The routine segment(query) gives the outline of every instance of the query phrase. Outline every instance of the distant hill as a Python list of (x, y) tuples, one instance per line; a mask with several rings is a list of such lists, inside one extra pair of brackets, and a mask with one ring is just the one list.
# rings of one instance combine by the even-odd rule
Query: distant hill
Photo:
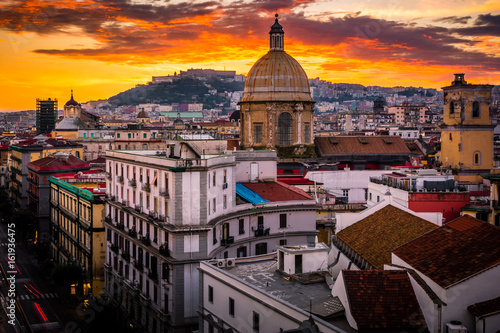
[[(244, 82), (226, 82), (219, 80), (202, 81), (190, 78), (182, 78), (174, 82), (170, 83), (165, 82), (156, 84), (141, 85), (118, 94), (108, 99), (109, 103), (116, 107), (117, 106), (135, 105), (147, 103), (162, 104), (168, 104), (177, 103), (181, 104), (198, 103), (203, 103), (206, 109), (224, 106), (229, 106), (229, 100), (225, 97), (217, 95), (220, 93), (239, 91), (243, 91)], [(218, 94), (210, 94), (209, 91), (216, 89)]]

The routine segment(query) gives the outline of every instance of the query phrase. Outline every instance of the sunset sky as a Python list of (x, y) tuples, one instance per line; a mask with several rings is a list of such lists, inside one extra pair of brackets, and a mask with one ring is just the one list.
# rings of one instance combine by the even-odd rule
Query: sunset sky
[(60, 109), (69, 98), (71, 88), (78, 102), (107, 98), (120, 92), (151, 80), (151, 76), (167, 75), (191, 68), (206, 68), (234, 70), (239, 74), (246, 74), (254, 62), (268, 51), (269, 30), (277, 11), (285, 33), (285, 50), (300, 62), (310, 78), (319, 77), (327, 81), (386, 86), (418, 86), (436, 88), (451, 84), (453, 73), (465, 73), (468, 83), (500, 84), (500, 1), (442, 0), (370, 0), (358, 1), (346, 0), (246, 1), (191, 1), (161, 0), (123, 1), (117, 0), (83, 1), (0, 0), (0, 111), (35, 109), (35, 98), (58, 98)]

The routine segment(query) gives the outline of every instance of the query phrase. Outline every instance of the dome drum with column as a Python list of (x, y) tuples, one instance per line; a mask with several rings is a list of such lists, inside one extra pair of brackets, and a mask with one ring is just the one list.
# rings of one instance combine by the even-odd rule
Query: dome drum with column
[(311, 96), (308, 78), (304, 70), (298, 62), (284, 51), (284, 33), (277, 17), (270, 31), (270, 51), (256, 62), (247, 75), (243, 95), (240, 101), (241, 121), (242, 148), (260, 148), (273, 149), (277, 147), (313, 145), (313, 123), (314, 101)]

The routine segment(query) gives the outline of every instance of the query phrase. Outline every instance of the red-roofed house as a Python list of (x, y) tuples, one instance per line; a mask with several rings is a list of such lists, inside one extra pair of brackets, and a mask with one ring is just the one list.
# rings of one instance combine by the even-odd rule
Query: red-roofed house
[(406, 271), (398, 270), (374, 271), (344, 270), (339, 276), (332, 289), (332, 295), (338, 297), (345, 309), (345, 315), (350, 326), (360, 332), (425, 332), (426, 324), (410, 280)]
[(50, 230), (50, 186), (48, 178), (56, 173), (67, 172), (76, 172), (90, 169), (89, 164), (70, 154), (60, 152), (49, 156), (45, 157), (27, 164), (28, 174), (27, 180), (28, 182), (28, 207), (34, 216), (38, 223), (38, 229), (39, 238), (45, 240), (49, 240)]
[(468, 306), (491, 298), (500, 294), (500, 228), (469, 216), (464, 215), (393, 250), (392, 257), (392, 265), (412, 271), (412, 282), (430, 332), (442, 332), (448, 323), (459, 320), (469, 331), (474, 331), (475, 323), (475, 317), (467, 310)]
[(471, 305), (466, 309), (473, 314), (476, 320), (476, 333), (493, 333), (498, 332), (498, 328), (500, 328), (500, 297), (488, 300)]

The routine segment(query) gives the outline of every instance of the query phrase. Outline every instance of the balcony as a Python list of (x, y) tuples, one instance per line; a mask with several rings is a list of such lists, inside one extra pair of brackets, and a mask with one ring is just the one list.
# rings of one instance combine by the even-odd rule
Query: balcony
[(147, 295), (145, 295), (141, 293), (140, 296), (140, 302), (145, 305), (148, 305), (150, 302), (150, 297)]
[(133, 230), (135, 229), (132, 229), (128, 230), (129, 237), (130, 236), (135, 238), (136, 236), (137, 238), (137, 231)]
[(222, 187), (223, 190), (228, 188), (228, 183), (224, 183), (223, 182)]
[(158, 218), (158, 222), (165, 222), (169, 223), (170, 222), (169, 220), (169, 216), (159, 215)]
[(135, 210), (138, 212), (142, 212), (142, 206), (137, 204), (135, 206)]
[(255, 237), (268, 236), (270, 233), (270, 228), (265, 229), (261, 228), (262, 229), (258, 229), (254, 231), (255, 235)]
[(130, 254), (128, 252), (124, 252), (122, 253), (122, 257), (125, 261), (129, 262), (130, 260)]
[(128, 206), (128, 202), (129, 204), (128, 200), (123, 199), (122, 201), (122, 205), (127, 206)]
[(133, 179), (129, 179), (128, 184), (130, 186), (135, 188), (137, 185), (136, 179), (134, 177)]
[(159, 195), (165, 197), (165, 199), (169, 199), (170, 198), (168, 189), (161, 188), (159, 193), (161, 194)]
[(150, 269), (148, 273), (148, 277), (153, 280), (156, 281), (158, 280), (158, 276), (157, 272), (155, 272)]
[(141, 243), (147, 246), (150, 246), (151, 244), (151, 239), (150, 241), (149, 237), (145, 236), (142, 236), (141, 239)]
[(104, 221), (107, 223), (111, 223), (112, 221), (112, 219), (110, 215), (109, 215), (105, 217)]
[(133, 265), (135, 269), (136, 269), (142, 272), (143, 270), (143, 264), (141, 262), (135, 261), (134, 261)]
[(230, 236), (224, 239), (221, 239), (221, 246), (228, 246), (234, 243), (234, 236)]
[(116, 228), (119, 230), (124, 231), (124, 224), (120, 223), (116, 225)]
[(151, 190), (150, 184), (149, 184), (145, 183), (147, 184), (142, 184), (141, 188), (143, 191), (150, 192)]
[(155, 211), (150, 210), (148, 214), (149, 216), (155, 219), (159, 218), (158, 217), (158, 213)]
[(170, 257), (170, 252), (167, 246), (162, 246), (164, 245), (160, 246), (159, 250), (160, 254), (164, 256), (165, 257)]
[(110, 248), (113, 252), (118, 253), (119, 250), (118, 245), (112, 244), (110, 247)]
[(122, 183), (124, 182), (123, 176), (117, 176), (117, 182)]

